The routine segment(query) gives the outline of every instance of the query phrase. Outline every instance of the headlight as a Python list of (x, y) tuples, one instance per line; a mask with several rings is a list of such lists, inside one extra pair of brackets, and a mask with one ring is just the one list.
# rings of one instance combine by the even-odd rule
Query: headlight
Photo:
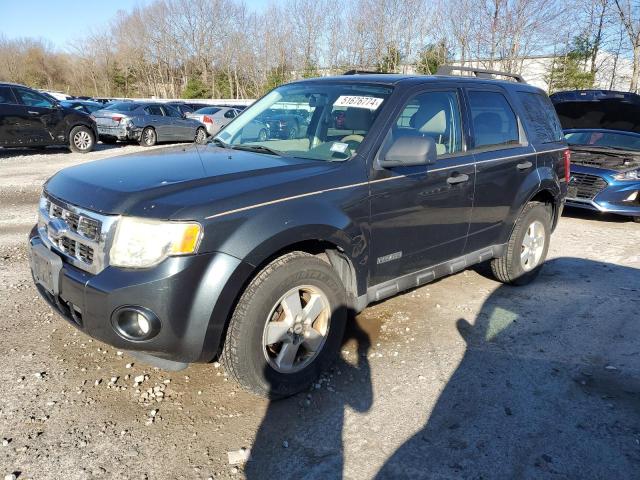
[(615, 180), (640, 180), (640, 169), (636, 169), (638, 170), (633, 170), (621, 173), (614, 175)]
[(193, 254), (197, 251), (202, 235), (202, 229), (199, 223), (191, 222), (181, 222), (157, 221), (131, 217), (123, 217), (118, 224), (114, 240), (110, 252), (110, 264), (115, 266), (135, 268), (145, 268), (158, 264), (168, 256)]

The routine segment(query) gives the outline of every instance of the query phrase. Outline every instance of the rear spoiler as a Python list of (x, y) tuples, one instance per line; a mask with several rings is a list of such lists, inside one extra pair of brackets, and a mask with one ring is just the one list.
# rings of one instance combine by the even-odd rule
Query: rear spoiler
[(442, 65), (437, 69), (436, 75), (448, 76), (452, 76), (454, 71), (463, 72), (472, 72), (476, 77), (481, 78), (493, 79), (497, 76), (512, 78), (519, 83), (527, 83), (521, 75), (493, 70), (489, 70), (477, 68), (447, 65)]

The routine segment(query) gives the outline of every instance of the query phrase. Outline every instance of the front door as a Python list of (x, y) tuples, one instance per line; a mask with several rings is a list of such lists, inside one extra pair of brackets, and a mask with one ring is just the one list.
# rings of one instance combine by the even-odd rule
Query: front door
[[(375, 285), (437, 264), (461, 255), (464, 250), (473, 202), (475, 171), (472, 154), (467, 154), (463, 135), (460, 92), (453, 88), (444, 90), (431, 90), (418, 91), (404, 104), (389, 131), (374, 163), (370, 183), (371, 205), (371, 235), (372, 249), (370, 285)], [(381, 169), (377, 163), (396, 139), (405, 135), (418, 136), (428, 136), (434, 139), (438, 154), (436, 163), (428, 166), (409, 166)]]
[(37, 145), (45, 145), (53, 143), (62, 143), (64, 136), (63, 131), (58, 138), (59, 128), (62, 116), (59, 109), (50, 101), (42, 95), (32, 90), (20, 87), (12, 87), (18, 101), (21, 105), (19, 122), (20, 124), (20, 138), (18, 143), (28, 145), (32, 144)]

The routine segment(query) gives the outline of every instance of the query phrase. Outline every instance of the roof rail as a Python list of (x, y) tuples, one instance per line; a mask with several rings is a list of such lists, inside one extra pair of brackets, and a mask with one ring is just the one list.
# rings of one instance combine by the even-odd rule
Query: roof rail
[(369, 71), (365, 70), (361, 70), (353, 69), (354, 70), (349, 70), (343, 73), (342, 75), (347, 75), (366, 74), (383, 74), (384, 72)]
[(505, 72), (469, 67), (446, 65), (442, 65), (437, 69), (436, 75), (442, 75), (451, 76), (453, 71), (466, 72), (472, 72), (477, 78), (487, 78), (491, 79), (497, 76), (502, 76), (512, 78), (519, 83), (527, 83), (521, 75)]

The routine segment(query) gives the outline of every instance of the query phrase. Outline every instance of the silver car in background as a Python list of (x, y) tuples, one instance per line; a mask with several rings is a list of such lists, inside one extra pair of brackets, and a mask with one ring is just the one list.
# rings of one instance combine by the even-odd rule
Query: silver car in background
[(213, 106), (207, 106), (190, 113), (185, 114), (188, 118), (195, 119), (202, 123), (206, 128), (209, 135), (212, 136), (216, 135), (220, 130), (234, 119), (240, 112), (236, 109), (231, 107)]
[(96, 122), (99, 138), (103, 143), (114, 143), (119, 140), (124, 141), (133, 140), (144, 146), (152, 146), (159, 142), (171, 142), (194, 141), (198, 143), (205, 143), (207, 138), (207, 132), (203, 124), (194, 119), (187, 118), (173, 107), (157, 103), (133, 102), (115, 102), (103, 109), (95, 111), (92, 115)]

